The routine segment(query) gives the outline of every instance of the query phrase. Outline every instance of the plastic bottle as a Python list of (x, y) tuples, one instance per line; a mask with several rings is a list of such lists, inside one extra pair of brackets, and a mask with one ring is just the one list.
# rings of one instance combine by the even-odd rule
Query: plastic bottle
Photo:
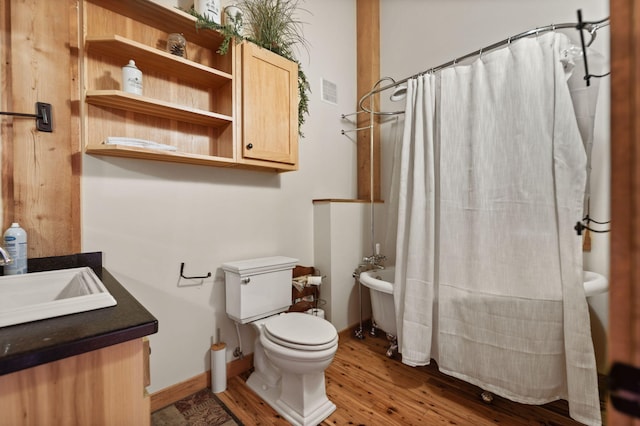
[(4, 245), (13, 261), (12, 263), (4, 266), (4, 275), (27, 274), (27, 235), (24, 229), (15, 221), (6, 231), (4, 234)]

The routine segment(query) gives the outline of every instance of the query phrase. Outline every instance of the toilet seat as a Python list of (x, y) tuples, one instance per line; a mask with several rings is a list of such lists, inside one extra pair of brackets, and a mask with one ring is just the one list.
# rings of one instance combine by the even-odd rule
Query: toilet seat
[(274, 343), (288, 348), (306, 351), (321, 351), (332, 347), (337, 344), (338, 337), (336, 329), (330, 322), (318, 317), (301, 313), (286, 313), (271, 318), (263, 324), (263, 332), (264, 336)]

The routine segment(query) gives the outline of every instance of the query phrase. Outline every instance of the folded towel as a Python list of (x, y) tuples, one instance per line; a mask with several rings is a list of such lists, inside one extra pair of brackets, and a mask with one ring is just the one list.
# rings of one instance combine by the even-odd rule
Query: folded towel
[(124, 137), (107, 137), (103, 142), (103, 144), (123, 145), (130, 146), (140, 147), (149, 149), (160, 150), (173, 151), (177, 151), (177, 147), (169, 145), (141, 139), (130, 138)]

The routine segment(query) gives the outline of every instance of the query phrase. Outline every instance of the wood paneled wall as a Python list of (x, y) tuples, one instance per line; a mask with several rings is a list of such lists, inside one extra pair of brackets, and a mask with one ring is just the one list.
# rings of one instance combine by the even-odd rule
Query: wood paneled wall
[(53, 133), (40, 132), (35, 129), (35, 119), (0, 117), (1, 125), (0, 141), (2, 149), (2, 232), (15, 220), (28, 232), (28, 257), (34, 257), (69, 254), (80, 251), (80, 185), (81, 163), (79, 107), (78, 25), (79, 3), (75, 0), (48, 1), (34, 0), (1, 0), (2, 47), (0, 71), (2, 78), (2, 93), (0, 103), (3, 110), (35, 114), (35, 102), (44, 102), (52, 104)]

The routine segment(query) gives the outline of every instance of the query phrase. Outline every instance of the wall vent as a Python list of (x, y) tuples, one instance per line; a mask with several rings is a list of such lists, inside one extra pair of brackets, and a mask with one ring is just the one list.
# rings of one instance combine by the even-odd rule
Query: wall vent
[(332, 104), (337, 105), (337, 87), (336, 83), (327, 80), (323, 78), (321, 80), (321, 99), (326, 102)]

